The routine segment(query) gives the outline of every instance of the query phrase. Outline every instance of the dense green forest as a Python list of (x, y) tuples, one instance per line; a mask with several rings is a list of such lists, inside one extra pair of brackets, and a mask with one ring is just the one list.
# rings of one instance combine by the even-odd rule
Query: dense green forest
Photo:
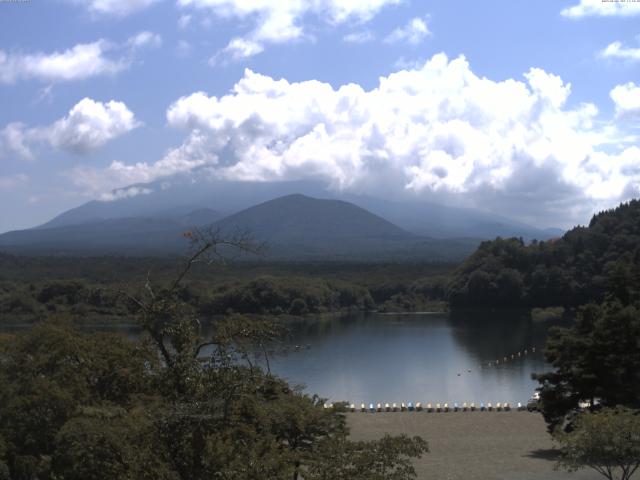
[[(211, 268), (195, 264), (192, 273), (180, 288), (181, 298), (190, 303), (203, 319), (232, 312), (251, 314), (290, 315), (318, 314), (348, 310), (368, 311), (373, 310), (400, 311), (442, 307), (447, 276), (454, 266), (448, 264), (360, 263), (256, 263), (240, 262)], [(78, 323), (129, 323), (134, 307), (122, 291), (144, 284), (148, 276), (155, 281), (169, 281), (182, 259), (175, 257), (163, 259), (157, 258), (114, 257), (111, 264), (109, 257), (23, 257), (0, 254), (0, 323), (30, 323), (52, 316), (64, 315)]]
[(575, 307), (591, 302), (600, 303), (611, 295), (625, 302), (640, 293), (640, 201), (634, 200), (614, 209), (602, 212), (594, 216), (587, 227), (576, 227), (559, 239), (545, 242), (533, 242), (527, 246), (521, 239), (499, 239), (482, 243), (476, 252), (472, 255), (456, 270), (448, 287), (447, 298), (451, 307), (474, 306), (514, 306), (535, 307), (558, 306)]

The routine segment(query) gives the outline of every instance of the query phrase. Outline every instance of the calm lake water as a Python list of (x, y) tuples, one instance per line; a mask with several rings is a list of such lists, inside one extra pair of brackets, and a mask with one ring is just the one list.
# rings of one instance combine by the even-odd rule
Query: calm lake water
[[(548, 369), (541, 351), (551, 324), (532, 322), (527, 314), (520, 312), (493, 312), (472, 310), (446, 314), (359, 314), (327, 319), (308, 319), (291, 325), (289, 334), (270, 359), (271, 370), (294, 384), (304, 384), (308, 393), (316, 393), (332, 401), (347, 401), (355, 403), (415, 402), (432, 403), (493, 402), (526, 402), (538, 384), (531, 379), (531, 373)], [(134, 328), (119, 327), (121, 331), (131, 337), (139, 335)]]
[(531, 373), (547, 370), (542, 351), (550, 324), (532, 322), (527, 314), (468, 311), (453, 314), (373, 315), (348, 316), (343, 318), (316, 322), (292, 329), (288, 352), (271, 360), (271, 370), (293, 383), (304, 383), (310, 393), (316, 393), (333, 401), (344, 400), (356, 403), (415, 402), (431, 403), (476, 402), (526, 402), (538, 384), (531, 379)]

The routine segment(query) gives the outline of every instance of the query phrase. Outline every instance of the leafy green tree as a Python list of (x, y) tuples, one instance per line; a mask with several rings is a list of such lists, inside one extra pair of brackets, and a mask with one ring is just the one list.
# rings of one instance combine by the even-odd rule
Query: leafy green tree
[[(588, 227), (577, 227), (567, 232), (562, 238), (525, 245), (521, 239), (497, 239), (490, 242), (483, 242), (475, 252), (457, 268), (447, 286), (447, 297), (452, 307), (473, 306), (512, 306), (516, 304), (533, 307), (563, 306), (568, 307), (577, 307), (589, 302), (600, 303), (606, 299), (621, 301), (625, 306), (640, 300), (640, 200), (633, 200), (612, 210), (604, 211), (593, 217)], [(522, 286), (516, 276), (504, 272), (518, 271)]]
[(609, 480), (630, 480), (640, 466), (640, 412), (622, 408), (608, 409), (595, 413), (584, 413), (579, 415), (571, 432), (559, 432), (554, 436), (561, 446), (561, 458), (559, 462), (559, 466), (569, 471), (574, 471), (587, 467), (596, 471)]
[(637, 308), (614, 302), (603, 306), (589, 305), (580, 312), (574, 326), (570, 328), (555, 328), (550, 333), (545, 352), (546, 359), (556, 370), (535, 376), (541, 385), (540, 389), (544, 416), (551, 430), (565, 423), (567, 416), (577, 409), (581, 401), (587, 401), (594, 405), (596, 400), (605, 406), (623, 405), (632, 408), (640, 408), (640, 312)]
[(416, 472), (410, 460), (419, 457), (429, 451), (427, 442), (419, 437), (410, 438), (405, 435), (394, 437), (387, 435), (380, 440), (373, 442), (349, 442), (343, 437), (329, 439), (321, 445), (321, 450), (305, 472), (305, 478), (312, 480), (403, 480), (416, 478)]

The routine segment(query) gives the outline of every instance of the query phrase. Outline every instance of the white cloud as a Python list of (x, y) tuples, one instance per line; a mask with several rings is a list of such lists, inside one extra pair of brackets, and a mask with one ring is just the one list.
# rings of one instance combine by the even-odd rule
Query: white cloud
[(162, 39), (160, 35), (149, 31), (143, 31), (131, 37), (127, 40), (127, 44), (130, 48), (135, 49), (148, 48), (146, 47), (156, 48), (162, 46)]
[(324, 181), (332, 189), (394, 197), (414, 197), (489, 209), (536, 223), (539, 219), (579, 220), (594, 209), (640, 191), (640, 151), (616, 124), (598, 121), (598, 109), (590, 103), (567, 107), (571, 89), (561, 78), (540, 69), (532, 69), (520, 80), (495, 81), (475, 75), (464, 57), (450, 60), (442, 53), (416, 68), (403, 70), (381, 78), (378, 86), (368, 91), (355, 83), (336, 88), (319, 81), (289, 82), (247, 71), (229, 94), (216, 98), (200, 91), (176, 100), (167, 110), (167, 124), (189, 133), (182, 145), (171, 150), (157, 163), (113, 163), (108, 169), (73, 172), (77, 184), (98, 191), (132, 183), (147, 182), (179, 173), (206, 169), (218, 178), (255, 181), (306, 180)]
[(348, 22), (360, 24), (369, 21), (385, 6), (400, 3), (402, 0), (351, 0), (347, 2), (340, 0), (316, 0), (312, 1), (290, 0), (273, 1), (269, 0), (177, 0), (180, 7), (211, 12), (215, 16), (225, 19), (253, 20), (254, 28), (245, 35), (233, 38), (228, 45), (214, 56), (212, 63), (221, 63), (226, 58), (233, 60), (250, 57), (264, 51), (267, 44), (276, 44), (309, 37), (301, 24), (304, 16), (313, 15), (321, 20), (333, 25)]
[(4, 156), (13, 154), (23, 158), (34, 159), (33, 147), (39, 144), (44, 143), (55, 149), (63, 150), (79, 154), (84, 154), (97, 150), (110, 141), (127, 133), (141, 125), (124, 103), (113, 101), (102, 103), (85, 97), (75, 105), (66, 116), (48, 126), (29, 128), (20, 123), (10, 123), (4, 129), (0, 130), (0, 153), (4, 152)]
[(372, 32), (368, 30), (353, 32), (346, 35), (343, 38), (344, 42), (360, 44), (369, 42), (374, 40), (375, 36)]
[(21, 79), (29, 79), (34, 78), (50, 82), (80, 80), (101, 75), (113, 75), (128, 67), (128, 61), (123, 58), (110, 58), (105, 54), (113, 49), (113, 45), (105, 40), (101, 40), (91, 43), (79, 44), (63, 52), (55, 52), (48, 54), (40, 53), (30, 54), (8, 53), (0, 50), (0, 82), (12, 84)]
[(103, 197), (105, 191), (109, 191), (125, 185), (148, 182), (161, 178), (177, 174), (193, 172), (196, 168), (217, 164), (218, 156), (214, 153), (208, 136), (193, 130), (182, 145), (167, 152), (162, 159), (154, 163), (140, 162), (129, 164), (119, 161), (114, 161), (106, 169), (98, 169), (87, 166), (79, 166), (69, 171), (68, 175), (76, 186), (80, 187), (89, 194)]
[(140, 126), (134, 115), (123, 102), (110, 101), (105, 103), (95, 101), (89, 98), (84, 98), (73, 107), (67, 115), (41, 131), (53, 147), (81, 154), (97, 150), (113, 139), (123, 135)]
[(588, 16), (617, 16), (626, 17), (640, 15), (640, 3), (629, 1), (593, 0), (579, 0), (579, 3), (570, 7), (566, 8), (561, 11), (561, 15), (568, 18), (576, 19)]
[(640, 116), (640, 86), (636, 86), (633, 82), (629, 82), (629, 83), (617, 86), (610, 91), (610, 96), (616, 107), (616, 113), (618, 117)]
[(105, 193), (100, 196), (100, 200), (105, 201), (114, 201), (123, 199), (130, 198), (141, 195), (145, 195), (149, 194), (153, 192), (153, 190), (148, 188), (135, 186), (130, 187), (117, 189), (112, 190), (111, 192)]
[(27, 160), (31, 160), (35, 157), (27, 144), (28, 140), (25, 135), (26, 127), (23, 123), (17, 122), (10, 123), (0, 130), (0, 158), (12, 156), (16, 156)]
[(231, 40), (227, 46), (219, 52), (213, 56), (211, 58), (209, 62), (212, 66), (218, 63), (225, 63), (229, 60), (238, 60), (252, 56), (260, 53), (265, 50), (263, 44), (250, 40), (238, 37)]
[(19, 80), (28, 79), (35, 79), (48, 82), (58, 82), (84, 80), (92, 77), (117, 74), (129, 67), (136, 53), (144, 47), (158, 47), (161, 43), (161, 37), (151, 32), (143, 31), (131, 37), (124, 43), (118, 44), (102, 39), (92, 43), (78, 44), (62, 52), (57, 51), (50, 53), (39, 52), (35, 53), (7, 52), (0, 50), (0, 83), (12, 84)]
[(398, 28), (386, 37), (384, 41), (387, 43), (396, 43), (405, 42), (414, 45), (421, 43), (426, 37), (431, 35), (427, 23), (424, 19), (416, 17), (410, 20), (405, 26)]
[(612, 58), (623, 59), (633, 61), (640, 61), (640, 48), (636, 48), (628, 47), (623, 46), (621, 42), (617, 41), (610, 44), (599, 54), (605, 58)]
[(98, 16), (109, 16), (124, 17), (141, 11), (159, 2), (161, 0), (69, 0), (70, 2), (86, 8), (91, 14)]

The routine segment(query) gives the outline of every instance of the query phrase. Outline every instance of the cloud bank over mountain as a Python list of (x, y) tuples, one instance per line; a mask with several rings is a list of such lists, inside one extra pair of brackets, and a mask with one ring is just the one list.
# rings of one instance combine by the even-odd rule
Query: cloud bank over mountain
[[(232, 180), (272, 181), (310, 179), (324, 182), (332, 189), (396, 198), (409, 196), (493, 209), (504, 214), (518, 214), (537, 224), (543, 216), (547, 222), (567, 216), (580, 219), (597, 204), (610, 204), (639, 192), (640, 172), (634, 166), (640, 162), (640, 151), (614, 121), (599, 122), (597, 106), (589, 103), (570, 105), (571, 86), (557, 76), (534, 67), (519, 80), (494, 81), (475, 74), (463, 56), (451, 60), (439, 53), (418, 69), (398, 71), (380, 79), (378, 87), (367, 91), (355, 83), (336, 88), (319, 81), (287, 82), (247, 70), (229, 94), (217, 98), (200, 91), (178, 99), (167, 109), (167, 125), (188, 132), (184, 143), (157, 162), (126, 165), (115, 161), (105, 172), (84, 171), (77, 177), (88, 183), (111, 177), (115, 185), (148, 181), (205, 166), (214, 177)], [(618, 106), (622, 94), (635, 95), (631, 85), (615, 88), (611, 96)]]

